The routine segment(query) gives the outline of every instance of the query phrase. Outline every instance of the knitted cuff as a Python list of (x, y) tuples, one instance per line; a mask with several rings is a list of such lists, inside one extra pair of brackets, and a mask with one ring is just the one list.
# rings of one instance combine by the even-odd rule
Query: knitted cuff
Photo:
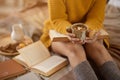
[(109, 61), (105, 63), (100, 67), (101, 74), (105, 79), (106, 80), (120, 80), (120, 71), (117, 65), (112, 61)]
[(95, 73), (90, 65), (88, 61), (85, 61), (83, 62), (78, 65), (73, 69), (74, 75), (76, 79), (77, 80), (98, 80), (95, 74)]

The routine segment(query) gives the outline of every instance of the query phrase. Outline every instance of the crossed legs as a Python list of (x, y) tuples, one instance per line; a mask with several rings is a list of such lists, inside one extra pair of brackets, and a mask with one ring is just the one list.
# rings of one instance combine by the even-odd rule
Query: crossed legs
[[(75, 44), (70, 42), (52, 42), (51, 46), (53, 51), (54, 51), (54, 52), (67, 57), (70, 63), (74, 70), (75, 76), (76, 74), (76, 79), (79, 80), (98, 80), (93, 70), (89, 64), (89, 62), (87, 60), (86, 55), (92, 59), (97, 65), (97, 66), (101, 67), (102, 71), (101, 69), (102, 72), (101, 72), (103, 76), (104, 76), (106, 80), (120, 80), (120, 72), (118, 68), (114, 63), (112, 58), (103, 45), (103, 44), (98, 41), (95, 41), (97, 42), (86, 44), (85, 43), (84, 48), (83, 46), (79, 44)], [(106, 73), (107, 71), (107, 75)], [(111, 66), (113, 67), (110, 67)], [(114, 74), (111, 74), (112, 73)], [(109, 77), (110, 76), (112, 77)]]
[(78, 44), (74, 44), (70, 42), (53, 42), (51, 46), (53, 51), (56, 53), (59, 53), (57, 54), (63, 55), (67, 57), (72, 67), (73, 67), (73, 71), (75, 75), (76, 80), (98, 80), (93, 70), (89, 64), (89, 62), (87, 61), (85, 52), (83, 46)]

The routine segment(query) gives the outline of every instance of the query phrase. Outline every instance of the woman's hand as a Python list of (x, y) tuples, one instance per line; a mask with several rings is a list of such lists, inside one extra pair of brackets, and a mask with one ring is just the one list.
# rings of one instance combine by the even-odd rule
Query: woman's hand
[(71, 40), (72, 43), (79, 44), (85, 44), (85, 41), (83, 40), (81, 40), (74, 35), (76, 34), (70, 33), (66, 34), (68, 35), (70, 40)]
[(69, 33), (66, 35), (68, 35), (70, 40), (71, 40), (72, 43), (75, 43), (78, 44), (76, 43), (81, 44), (85, 44), (84, 40), (80, 40), (79, 37), (78, 39), (74, 33), (72, 33), (72, 29), (69, 27), (65, 30)]
[(95, 32), (93, 36), (90, 38), (91, 37), (86, 37), (85, 41), (83, 42), (87, 43), (91, 43), (95, 42), (98, 38), (99, 34), (100, 36), (100, 31), (96, 32)]

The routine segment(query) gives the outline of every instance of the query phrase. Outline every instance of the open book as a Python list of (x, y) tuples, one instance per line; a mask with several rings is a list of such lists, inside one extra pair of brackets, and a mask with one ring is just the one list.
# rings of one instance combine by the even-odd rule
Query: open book
[(30, 69), (35, 72), (42, 74), (40, 75), (49, 76), (51, 75), (60, 69), (67, 65), (68, 62), (67, 59), (60, 56), (56, 55), (51, 56), (48, 50), (43, 44), (41, 41), (37, 41), (37, 42), (31, 44), (23, 48), (18, 50), (18, 52), (21, 54), (13, 58), (14, 60)]
[(98, 39), (102, 39), (109, 38), (109, 34), (103, 29), (100, 30), (100, 36), (99, 34)]
[(62, 34), (54, 30), (50, 30), (49, 33), (49, 34), (51, 41), (54, 41), (52, 42), (57, 41), (70, 41), (69, 38), (69, 36)]
[[(62, 34), (54, 30), (50, 30), (49, 34), (51, 41), (55, 42), (56, 41), (70, 41), (70, 40), (69, 36), (68, 36), (64, 34)], [(109, 34), (103, 29), (100, 30), (100, 36), (99, 34), (98, 39), (102, 39), (109, 38)]]

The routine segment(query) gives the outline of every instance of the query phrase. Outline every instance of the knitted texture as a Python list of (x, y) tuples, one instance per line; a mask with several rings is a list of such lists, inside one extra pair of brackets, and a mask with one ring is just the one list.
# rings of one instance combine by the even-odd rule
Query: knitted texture
[(94, 72), (88, 61), (85, 61), (81, 63), (75, 67), (73, 71), (75, 76), (76, 80), (98, 80), (97, 77)]
[(116, 64), (114, 62), (110, 61), (109, 61), (105, 63), (100, 67), (101, 74), (105, 79), (106, 80), (120, 80), (120, 71)]
[(51, 42), (50, 39), (49, 34), (48, 34), (50, 29), (53, 29), (63, 34), (64, 34), (68, 33), (66, 32), (66, 28), (70, 26), (74, 23), (83, 23), (87, 25), (88, 25), (89, 29), (93, 29), (98, 30), (102, 28), (103, 28), (104, 15), (105, 9), (106, 0), (48, 0), (49, 17), (49, 18), (45, 23), (45, 25), (43, 31), (43, 35), (41, 37), (41, 41), (46, 45), (44, 46), (49, 47)]

